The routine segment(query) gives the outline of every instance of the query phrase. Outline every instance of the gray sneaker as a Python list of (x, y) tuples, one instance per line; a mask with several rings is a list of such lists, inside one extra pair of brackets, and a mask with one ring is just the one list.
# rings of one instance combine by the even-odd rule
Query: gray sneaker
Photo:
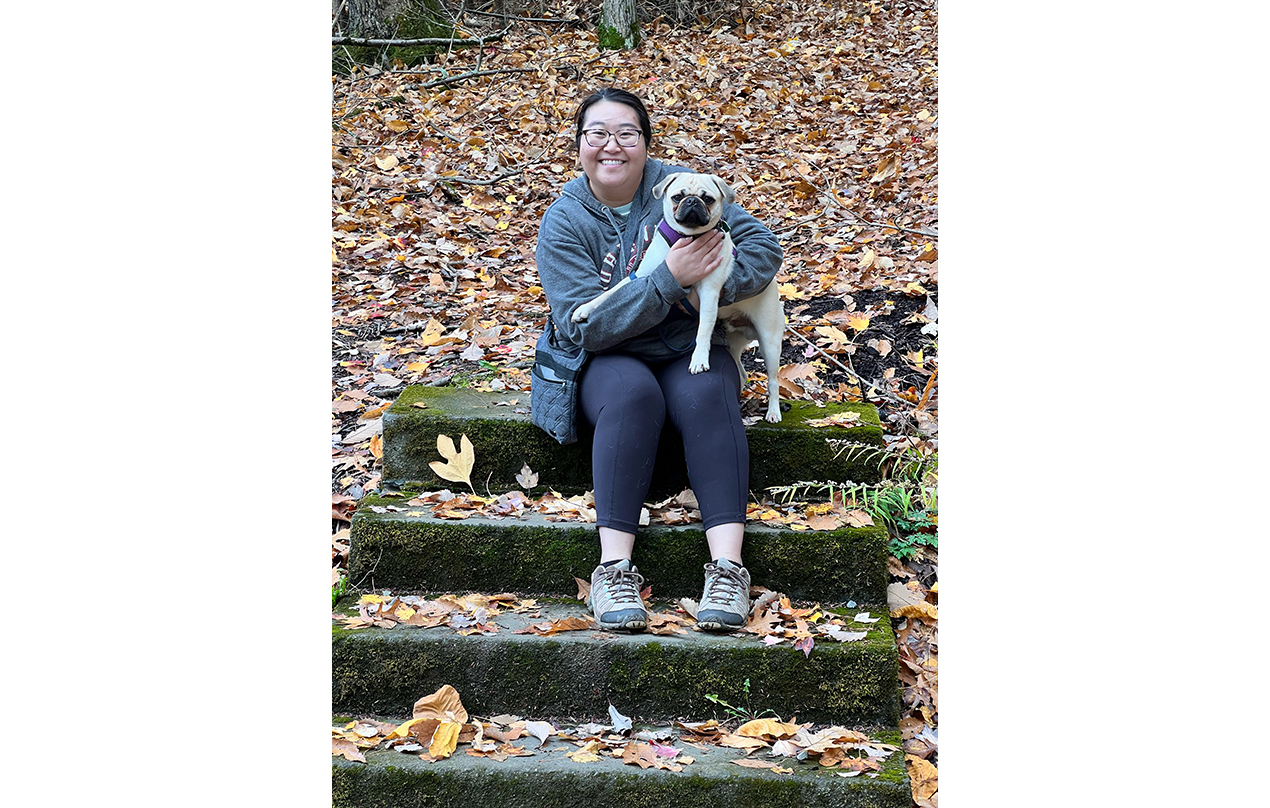
[(751, 607), (749, 592), (751, 578), (747, 569), (722, 557), (717, 564), (713, 562), (705, 564), (706, 577), (703, 594), (698, 608), (697, 623), (700, 628), (713, 631), (737, 629), (747, 624)]
[(643, 630), (647, 623), (647, 613), (639, 594), (644, 579), (628, 558), (609, 567), (597, 566), (591, 576), (591, 589), (586, 603), (603, 629)]

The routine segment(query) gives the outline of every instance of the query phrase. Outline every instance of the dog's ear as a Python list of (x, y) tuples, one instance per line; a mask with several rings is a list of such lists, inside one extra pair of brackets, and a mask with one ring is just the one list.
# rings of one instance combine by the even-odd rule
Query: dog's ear
[(719, 177), (714, 175), (708, 175), (711, 180), (716, 184), (725, 202), (732, 203), (736, 197), (736, 192), (729, 184)]
[(680, 175), (677, 174), (671, 174), (659, 182), (653, 187), (652, 192), (655, 199), (661, 199), (669, 185)]

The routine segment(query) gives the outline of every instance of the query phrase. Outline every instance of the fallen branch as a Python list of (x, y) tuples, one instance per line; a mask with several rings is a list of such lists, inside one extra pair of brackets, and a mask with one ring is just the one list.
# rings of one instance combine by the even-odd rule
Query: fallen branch
[(350, 37), (332, 37), (332, 45), (375, 46), (409, 46), (432, 45), (444, 46), (465, 45), (482, 45), (496, 41), (501, 41), (511, 26), (498, 33), (475, 39), (439, 38), (393, 39), (381, 39)]
[(506, 68), (475, 71), (437, 79), (418, 86), (422, 89), (448, 85), (455, 82), (473, 78), (497, 74), (514, 73), (538, 72), (538, 68)]
[(539, 18), (527, 17), (491, 12), (482, 11), (475, 9), (466, 9), (466, 13), (470, 13), (490, 17), (498, 18), (508, 21), (518, 21), (541, 22), (563, 24), (583, 24), (582, 19)]
[(540, 161), (533, 163), (527, 164), (516, 169), (505, 172), (490, 179), (484, 180), (477, 180), (461, 177), (447, 177), (439, 178), (439, 181), (463, 183), (467, 185), (482, 186), (487, 186), (495, 184), (504, 180), (522, 173), (525, 169), (544, 164), (549, 161)]

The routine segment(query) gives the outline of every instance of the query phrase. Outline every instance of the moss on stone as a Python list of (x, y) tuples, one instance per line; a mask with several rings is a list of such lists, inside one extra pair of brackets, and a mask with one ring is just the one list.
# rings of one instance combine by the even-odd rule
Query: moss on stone
[[(519, 486), (515, 477), (526, 464), (539, 475), (540, 487), (574, 494), (592, 488), (589, 435), (564, 447), (530, 422), (528, 392), (488, 393), (462, 388), (439, 388), (409, 385), (384, 415), (384, 480), (396, 484), (413, 481), (432, 488), (456, 485), (435, 476), (428, 463), (443, 459), (436, 448), (437, 434), (446, 434), (457, 442), (463, 433), (473, 442), (475, 462), (471, 479), (498, 492)], [(807, 480), (875, 482), (880, 478), (876, 465), (849, 458), (825, 441), (827, 437), (883, 446), (881, 423), (875, 407), (867, 404), (837, 404), (819, 408), (809, 402), (793, 402), (780, 424), (757, 423), (746, 428), (750, 454), (750, 491), (759, 492), (769, 487)], [(667, 428), (659, 441), (649, 498), (662, 499), (689, 487), (681, 438), (673, 429)], [(860, 413), (863, 426), (850, 429), (835, 427), (808, 428), (804, 422), (843, 411)]]
[(496, 635), (461, 636), (449, 629), (333, 630), (332, 708), (336, 713), (406, 715), (419, 697), (447, 683), (459, 690), (468, 711), (483, 716), (504, 713), (602, 718), (611, 702), (642, 720), (665, 720), (685, 716), (727, 718), (722, 709), (705, 697), (714, 693), (733, 704), (749, 679), (749, 702), (754, 710), (771, 709), (783, 716), (798, 715), (801, 720), (896, 725), (899, 715), (897, 654), (890, 626), (884, 621), (874, 625), (865, 639), (850, 643), (819, 642), (809, 656), (787, 645), (766, 647), (754, 638), (718, 637), (696, 632), (665, 637), (639, 635), (597, 640), (584, 632), (571, 632), (547, 638), (501, 632)]
[[(586, 580), (600, 559), (595, 526), (576, 522), (547, 522), (539, 514), (524, 520), (473, 517), (462, 521), (433, 519), (428, 508), (408, 506), (406, 498), (366, 496), (352, 519), (349, 580), (363, 586), (411, 591), (514, 591), (532, 594), (570, 595), (576, 591), (575, 576)], [(746, 528), (745, 560), (754, 583), (799, 599), (836, 603), (884, 603), (887, 578), (885, 564), (887, 537), (884, 527), (846, 528), (830, 531), (797, 531), (752, 524)], [(703, 527), (698, 523), (688, 526), (649, 526), (640, 529), (633, 560), (660, 597), (700, 597), (704, 564), (710, 560)], [(389, 506), (407, 510), (374, 512)]]
[[(726, 749), (700, 754), (680, 772), (642, 770), (611, 759), (577, 765), (558, 752), (513, 758), (500, 762), (460, 755), (430, 764), (393, 751), (369, 751), (366, 764), (333, 759), (332, 806), (361, 806), (365, 808), (405, 808), (467, 804), (475, 793), (482, 803), (510, 808), (555, 808), (562, 805), (622, 806), (626, 808), (716, 808), (721, 805), (745, 808), (779, 805), (829, 808), (909, 808), (911, 796), (900, 753), (890, 755), (880, 777), (841, 778), (811, 762), (783, 761), (795, 771), (787, 776), (730, 765), (741, 753)], [(900, 780), (889, 774), (898, 770)]]

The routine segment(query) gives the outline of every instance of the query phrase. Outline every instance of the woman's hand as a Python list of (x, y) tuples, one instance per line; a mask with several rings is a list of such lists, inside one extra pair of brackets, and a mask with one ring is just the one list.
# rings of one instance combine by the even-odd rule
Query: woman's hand
[(716, 229), (696, 238), (682, 238), (670, 248), (665, 261), (672, 275), (682, 287), (689, 288), (705, 277), (720, 265), (722, 258), (723, 232)]

